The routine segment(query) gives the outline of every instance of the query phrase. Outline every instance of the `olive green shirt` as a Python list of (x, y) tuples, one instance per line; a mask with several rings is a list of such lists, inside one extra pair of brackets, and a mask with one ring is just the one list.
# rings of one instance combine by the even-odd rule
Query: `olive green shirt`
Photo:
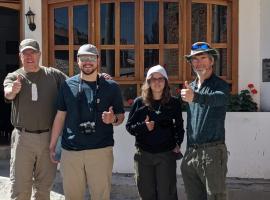
[[(45, 67), (41, 66), (40, 70), (37, 72), (25, 72), (23, 68), (19, 68), (19, 69), (7, 75), (4, 81), (4, 87), (10, 86), (16, 80), (18, 75), (22, 76), (21, 77), (21, 81), (22, 85), (21, 90), (12, 101), (11, 114), (11, 122), (14, 127), (18, 127), (25, 128), (29, 130), (42, 130), (46, 129), (51, 128), (55, 116), (56, 110), (56, 102), (58, 90), (62, 82), (66, 79), (66, 75), (60, 71), (54, 68), (50, 67)], [(32, 100), (32, 85), (36, 83), (37, 89), (37, 100)]]

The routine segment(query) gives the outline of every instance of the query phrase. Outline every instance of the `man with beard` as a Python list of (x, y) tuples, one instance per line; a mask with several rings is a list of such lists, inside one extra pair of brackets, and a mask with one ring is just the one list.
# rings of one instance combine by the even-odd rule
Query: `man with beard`
[(187, 113), (187, 149), (181, 164), (181, 169), (188, 200), (226, 200), (226, 187), (225, 183), (227, 170), (227, 148), (225, 142), (225, 120), (226, 110), (229, 94), (229, 87), (226, 82), (214, 74), (214, 64), (217, 60), (219, 56), (218, 51), (205, 42), (197, 42), (192, 45), (190, 55), (185, 56), (191, 65), (197, 77), (190, 85), (185, 81), (185, 89), (181, 89), (181, 96), (184, 101), (188, 102)]
[(114, 143), (113, 136), (113, 127), (122, 123), (124, 119), (124, 112), (121, 92), (118, 84), (112, 80), (105, 80), (98, 72), (98, 68), (100, 60), (99, 54), (97, 49), (94, 45), (86, 44), (79, 48), (77, 56), (80, 70), (80, 74), (67, 79), (60, 89), (57, 105), (58, 110), (54, 121), (50, 146), (50, 154), (52, 162), (57, 162), (55, 159), (55, 149), (58, 137), (63, 131), (62, 140), (61, 171), (63, 178), (63, 186), (66, 200), (71, 200), (84, 199), (85, 188), (88, 184), (92, 200), (110, 200), (110, 195), (113, 160), (113, 148)]

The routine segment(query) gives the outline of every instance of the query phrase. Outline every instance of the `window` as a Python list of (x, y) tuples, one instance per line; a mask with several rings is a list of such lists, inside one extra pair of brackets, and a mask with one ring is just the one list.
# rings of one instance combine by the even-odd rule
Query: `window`
[[(47, 56), (48, 64), (57, 67), (70, 76), (79, 73), (76, 62), (76, 54), (80, 45), (88, 42), (96, 45), (100, 51), (101, 56), (100, 71), (111, 74), (120, 85), (124, 96), (124, 105), (129, 106), (133, 99), (140, 94), (140, 89), (148, 69), (153, 65), (160, 64), (166, 68), (172, 88), (177, 88), (186, 80), (190, 81), (194, 78), (190, 67), (184, 59), (184, 55), (189, 54), (191, 44), (197, 41), (206, 41), (219, 50), (220, 58), (215, 67), (215, 73), (230, 83), (233, 93), (237, 91), (237, 48), (238, 39), (237, 32), (238, 0), (232, 0), (120, 0), (102, 0), (96, 1), (78, 0), (48, 0), (43, 4), (48, 10), (48, 22), (43, 28), (54, 27), (44, 35), (49, 38), (49, 45), (44, 47), (49, 52)], [(46, 54), (42, 56), (46, 59)]]

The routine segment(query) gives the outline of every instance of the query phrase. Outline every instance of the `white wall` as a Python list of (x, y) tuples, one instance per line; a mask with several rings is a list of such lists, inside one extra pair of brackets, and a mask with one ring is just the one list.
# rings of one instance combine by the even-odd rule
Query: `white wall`
[[(270, 16), (270, 11), (269, 13), (270, 5), (270, 1), (268, 0), (261, 0), (261, 38), (260, 42), (261, 48), (261, 60), (266, 59), (270, 59), (270, 20), (269, 22)], [(264, 111), (270, 111), (270, 82), (262, 82), (261, 85), (261, 109)]]
[[(261, 178), (270, 179), (270, 155), (269, 140), (270, 142), (269, 126), (270, 112), (260, 112), (242, 113), (236, 112), (234, 113), (227, 113), (226, 122), (226, 143), (229, 151), (228, 168), (228, 177), (255, 178)], [(120, 126), (115, 128), (115, 139), (114, 156), (115, 160), (114, 165), (114, 172), (125, 173), (134, 173), (133, 164), (133, 156), (135, 151), (134, 144), (134, 137), (128, 134), (125, 128), (125, 122)], [(181, 149), (184, 153), (186, 141), (184, 141)], [(180, 174), (180, 162), (177, 168), (178, 174)], [(183, 113), (183, 117), (186, 122), (186, 113)], [(127, 119), (127, 112), (126, 117)]]
[[(25, 17), (23, 18), (24, 20), (24, 30), (25, 38), (31, 38), (35, 39), (39, 42), (40, 46), (40, 49), (42, 49), (42, 13), (41, 4), (41, 0), (26, 0), (24, 1), (23, 2), (23, 7), (24, 13), (27, 13), (30, 7), (33, 13), (34, 12), (36, 14), (35, 17), (36, 30), (32, 31), (29, 28)], [(40, 63), (42, 63), (41, 60)], [(24, 39), (23, 37), (22, 39)]]
[(258, 91), (259, 93), (256, 95), (254, 95), (256, 102), (260, 103), (260, 95), (261, 73), (261, 65), (260, 32), (260, 0), (239, 0), (239, 75), (238, 79), (239, 83), (239, 91), (243, 89), (247, 89), (248, 83), (253, 83)]

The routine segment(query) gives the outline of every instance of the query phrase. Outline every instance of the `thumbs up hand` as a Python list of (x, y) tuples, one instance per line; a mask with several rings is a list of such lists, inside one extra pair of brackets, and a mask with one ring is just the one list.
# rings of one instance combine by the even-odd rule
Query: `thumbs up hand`
[(154, 127), (155, 122), (154, 121), (150, 121), (149, 117), (147, 114), (145, 121), (146, 125), (148, 130), (151, 131), (155, 128)]
[(181, 91), (181, 96), (182, 100), (188, 102), (192, 102), (194, 97), (194, 92), (190, 86), (187, 81), (185, 81), (184, 85), (185, 89), (184, 87)]
[(12, 87), (12, 93), (14, 94), (18, 94), (20, 91), (22, 86), (21, 82), (21, 78), (22, 79), (20, 75), (17, 75), (17, 79), (13, 82)]
[(114, 107), (110, 106), (108, 111), (104, 111), (102, 114), (102, 119), (105, 124), (109, 124), (113, 123), (115, 119), (115, 115), (113, 109), (113, 108)]

